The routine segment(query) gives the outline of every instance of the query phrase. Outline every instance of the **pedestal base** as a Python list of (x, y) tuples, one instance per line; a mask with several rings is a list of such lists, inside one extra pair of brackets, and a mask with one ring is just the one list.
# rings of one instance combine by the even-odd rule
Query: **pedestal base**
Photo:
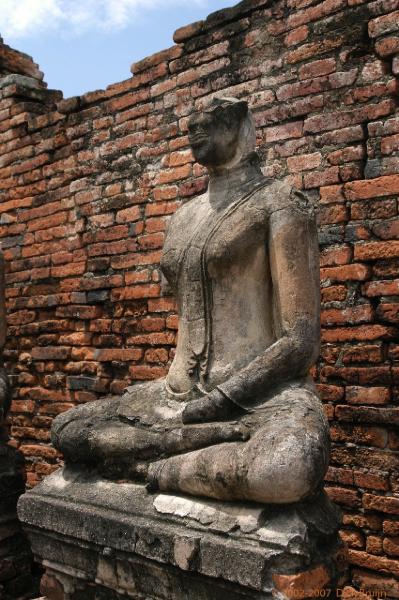
[(47, 570), (42, 582), (42, 592), (50, 600), (120, 600), (130, 598), (141, 600), (259, 600), (315, 597), (322, 589), (333, 590), (342, 571), (342, 550), (338, 535), (339, 514), (322, 491), (317, 498), (302, 504), (263, 506), (240, 503), (223, 503), (166, 494), (149, 495), (143, 486), (130, 483), (112, 483), (83, 472), (63, 470), (53, 474), (33, 490), (20, 498), (19, 516), (30, 538), (35, 556)]

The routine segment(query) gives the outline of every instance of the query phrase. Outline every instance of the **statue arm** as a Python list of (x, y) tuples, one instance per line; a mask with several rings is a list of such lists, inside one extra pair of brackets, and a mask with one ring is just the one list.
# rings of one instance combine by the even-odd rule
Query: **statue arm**
[(275, 334), (278, 340), (234, 376), (218, 387), (219, 391), (237, 405), (246, 408), (256, 405), (270, 389), (284, 382), (305, 375), (319, 355), (320, 317), (319, 262), (317, 231), (313, 216), (308, 209), (292, 206), (276, 211), (271, 215), (269, 251), (273, 290)]
[(295, 192), (288, 206), (273, 212), (270, 218), (269, 243), (269, 251), (273, 293), (274, 325), (276, 341), (262, 353), (236, 374), (209, 393), (200, 407), (201, 399), (188, 404), (183, 414), (183, 421), (188, 422), (199, 420), (216, 420), (220, 418), (227, 418), (237, 410), (248, 409), (263, 401), (268, 392), (280, 384), (305, 375), (316, 360), (319, 354), (320, 318), (319, 257), (317, 231), (313, 213), (305, 206), (301, 206), (301, 200)]

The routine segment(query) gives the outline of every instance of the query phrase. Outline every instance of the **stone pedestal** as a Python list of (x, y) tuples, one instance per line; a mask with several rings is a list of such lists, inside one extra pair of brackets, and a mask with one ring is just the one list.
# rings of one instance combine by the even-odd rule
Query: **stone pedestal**
[(119, 600), (130, 598), (141, 600), (265, 600), (273, 597), (281, 600), (313, 597), (323, 589), (333, 590), (342, 572), (342, 548), (338, 537), (339, 515), (322, 491), (314, 500), (301, 504), (273, 506), (216, 502), (166, 494), (150, 495), (143, 486), (130, 483), (113, 483), (84, 472), (63, 470), (53, 474), (33, 490), (21, 497), (19, 504), (19, 516), (31, 541), (34, 554), (46, 569), (41, 591), (50, 600)]
[(16, 450), (5, 443), (0, 443), (0, 600), (19, 600), (31, 598), (35, 591), (35, 579), (32, 573), (33, 559), (28, 540), (23, 532), (17, 517), (16, 509), (18, 498), (25, 490), (24, 465), (23, 456)]

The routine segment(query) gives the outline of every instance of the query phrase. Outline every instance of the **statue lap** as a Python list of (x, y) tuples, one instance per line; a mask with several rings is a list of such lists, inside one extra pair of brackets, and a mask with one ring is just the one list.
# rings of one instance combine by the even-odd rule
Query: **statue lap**
[[(127, 476), (146, 476), (150, 465), (167, 458), (168, 483), (164, 485), (161, 477), (159, 484), (160, 490), (190, 492), (177, 476), (170, 475), (174, 468), (173, 455), (181, 465), (194, 460), (206, 473), (206, 478), (214, 479), (215, 488), (202, 494), (199, 488), (192, 493), (223, 499), (277, 502), (297, 502), (319, 486), (328, 464), (329, 433), (321, 402), (310, 386), (293, 383), (280, 386), (278, 391), (252, 409), (238, 417), (236, 421), (201, 425), (202, 430), (208, 429), (214, 438), (216, 426), (228, 440), (207, 445), (207, 440), (198, 441), (198, 435), (188, 445), (187, 452), (182, 452), (181, 433), (193, 431), (193, 426), (182, 426), (180, 416), (185, 404), (169, 400), (165, 392), (164, 379), (130, 387), (123, 397), (113, 397), (77, 407), (57, 417), (52, 430), (53, 442), (64, 454), (69, 463), (92, 463), (98, 471), (112, 478)], [(170, 444), (165, 448), (165, 438), (168, 433), (178, 431), (180, 436), (175, 445)], [(230, 485), (217, 484), (228, 465), (231, 471), (227, 476), (233, 481)], [(247, 432), (247, 441), (237, 441), (237, 424), (240, 431)], [(238, 475), (245, 472), (245, 477)]]

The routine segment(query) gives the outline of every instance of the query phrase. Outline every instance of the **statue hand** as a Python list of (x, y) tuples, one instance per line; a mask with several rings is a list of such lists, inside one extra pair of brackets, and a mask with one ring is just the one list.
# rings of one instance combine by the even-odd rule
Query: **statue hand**
[(226, 396), (216, 388), (206, 396), (189, 402), (182, 413), (182, 420), (184, 424), (215, 421), (231, 420), (245, 413), (244, 409), (241, 408), (235, 404)]

